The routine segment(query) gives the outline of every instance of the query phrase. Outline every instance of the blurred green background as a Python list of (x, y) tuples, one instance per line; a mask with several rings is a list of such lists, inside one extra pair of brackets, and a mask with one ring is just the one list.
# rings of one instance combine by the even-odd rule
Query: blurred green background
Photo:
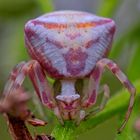
[[(48, 0), (0, 0), (0, 91), (2, 92), (5, 83), (7, 79), (9, 73), (13, 67), (18, 63), (23, 60), (29, 60), (28, 55), (24, 46), (24, 25), (28, 20), (36, 17), (47, 12), (55, 10), (71, 9), (76, 10), (87, 11), (102, 16), (109, 17), (115, 20), (117, 26), (116, 35), (115, 34), (112, 50), (109, 57), (115, 61), (128, 76), (131, 81), (135, 81), (140, 78), (140, 0), (52, 0), (54, 1)], [(113, 116), (112, 118), (94, 129), (85, 134), (82, 134), (79, 140), (86, 140), (84, 139), (93, 140), (111, 140), (115, 139), (116, 132), (117, 126), (118, 116)], [(121, 84), (107, 71), (103, 77), (102, 82), (106, 82), (111, 88), (111, 95), (115, 94), (118, 90), (122, 88)], [(5, 120), (1, 115), (0, 118), (0, 140), (10, 140)], [(44, 129), (40, 128), (34, 132), (32, 129), (33, 133), (37, 133), (38, 131), (47, 133), (51, 130), (51, 126), (47, 126), (48, 127)], [(126, 140), (131, 140), (131, 137), (126, 137)], [(35, 111), (37, 110), (33, 108)]]

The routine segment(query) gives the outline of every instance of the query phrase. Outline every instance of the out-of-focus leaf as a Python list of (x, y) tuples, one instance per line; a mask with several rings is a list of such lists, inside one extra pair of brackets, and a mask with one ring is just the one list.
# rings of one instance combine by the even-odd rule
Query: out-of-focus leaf
[(54, 9), (52, 0), (36, 0), (37, 3), (40, 7), (43, 12), (49, 12), (53, 10)]
[[(140, 96), (139, 96), (136, 101), (134, 107), (133, 111), (129, 120), (125, 128), (122, 132), (121, 134), (117, 135), (116, 136), (115, 140), (139, 140), (138, 135), (135, 130), (134, 125), (136, 121), (138, 116), (139, 116), (140, 112), (139, 108)], [(120, 124), (124, 118), (124, 114), (120, 114), (120, 118), (119, 116), (118, 121), (120, 121)]]
[(135, 50), (134, 56), (133, 56), (130, 64), (128, 68), (128, 73), (131, 80), (135, 80), (139, 78), (140, 78), (140, 41), (137, 41), (138, 44), (136, 46), (137, 48)]
[(123, 2), (120, 0), (102, 0), (102, 1), (99, 8), (98, 13), (97, 11), (98, 15), (99, 15), (107, 17), (112, 17), (116, 11), (116, 10), (120, 4), (121, 3)]
[(36, 8), (38, 9), (39, 6), (41, 10), (41, 11), (45, 12), (49, 12), (53, 10), (53, 4), (52, 0), (21, 0), (23, 1), (19, 0), (11, 0), (13, 1), (5, 0), (0, 0), (0, 16), (4, 18), (15, 17), (23, 15), (30, 13)]
[[(127, 57), (126, 59), (126, 63), (125, 63), (127, 70), (128, 68), (127, 72), (129, 76), (129, 77), (131, 80), (135, 80), (140, 77), (139, 75), (140, 69), (139, 63), (140, 61), (140, 38), (139, 40), (140, 32), (140, 23), (137, 23), (137, 24), (133, 26), (130, 30), (121, 37), (120, 36), (120, 40), (116, 42), (115, 46), (113, 47), (111, 52), (110, 57), (114, 59), (120, 59), (120, 60), (122, 59), (121, 56), (123, 57)], [(126, 51), (127, 49), (127, 53)]]
[(6, 0), (0, 0), (0, 16), (3, 17), (7, 18), (11, 17), (15, 17), (19, 15), (24, 14), (34, 9), (35, 5), (35, 4), (34, 0), (10, 0), (12, 1)]
[(131, 48), (131, 44), (136, 43), (134, 42), (139, 42), (140, 30), (140, 24), (139, 21), (136, 25), (132, 25), (134, 26), (132, 27), (128, 30), (129, 31), (124, 34), (122, 32), (122, 35), (118, 41), (116, 41), (115, 45), (113, 47), (111, 52), (110, 57), (116, 58), (120, 56), (119, 55), (122, 53), (122, 49), (127, 45), (124, 44), (128, 44), (129, 46), (129, 43)]
[[(7, 48), (7, 52), (10, 52), (11, 56), (14, 56), (11, 58), (15, 60), (12, 61), (16, 63), (15, 64), (21, 61), (26, 61), (28, 56), (26, 49), (24, 43), (25, 45), (24, 40), (24, 24), (22, 22), (18, 21), (18, 25), (16, 26), (17, 25), (13, 25), (14, 31), (13, 35), (11, 32), (9, 37), (8, 41), (9, 40), (8, 44), (9, 44)], [(9, 61), (8, 59), (7, 61)]]

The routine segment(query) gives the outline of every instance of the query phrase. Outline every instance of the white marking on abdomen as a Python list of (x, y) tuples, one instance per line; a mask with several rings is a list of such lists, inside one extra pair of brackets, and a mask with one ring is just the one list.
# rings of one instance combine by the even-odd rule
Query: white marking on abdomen
[(65, 60), (64, 59), (59, 49), (54, 46), (53, 44), (47, 43), (45, 45), (45, 52), (44, 53), (46, 56), (51, 62), (54, 68), (56, 68), (59, 72), (61, 74), (66, 74), (67, 73)]

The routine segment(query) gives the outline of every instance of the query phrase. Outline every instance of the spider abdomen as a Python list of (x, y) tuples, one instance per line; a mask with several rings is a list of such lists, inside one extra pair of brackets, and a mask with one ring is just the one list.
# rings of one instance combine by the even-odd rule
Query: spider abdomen
[(25, 27), (25, 36), (26, 40), (27, 48), (31, 56), (39, 62), (46, 70), (51, 76), (56, 78), (61, 77), (71, 77), (69, 78), (83, 77), (89, 74), (94, 68), (97, 61), (104, 57), (107, 51), (109, 51), (115, 29), (115, 24), (111, 19), (99, 17), (85, 12), (71, 11), (57, 11), (59, 12), (54, 12), (29, 21)]

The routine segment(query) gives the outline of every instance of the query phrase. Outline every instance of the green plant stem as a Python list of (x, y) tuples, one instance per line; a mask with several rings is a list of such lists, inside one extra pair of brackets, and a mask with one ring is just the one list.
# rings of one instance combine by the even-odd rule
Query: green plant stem
[[(113, 117), (114, 116), (119, 115), (122, 111), (126, 110), (129, 102), (129, 98), (130, 96), (126, 90), (121, 90), (114, 96), (110, 99), (106, 106), (104, 110), (97, 114), (97, 115), (90, 118), (85, 121), (81, 122), (81, 124), (77, 127), (71, 122), (66, 122), (64, 126), (62, 126), (59, 124), (55, 127), (52, 133), (52, 136), (56, 138), (56, 140), (75, 140), (79, 134), (84, 133), (100, 124)], [(140, 96), (140, 81), (138, 81), (134, 83), (134, 87), (135, 86), (137, 90), (136, 99)], [(117, 129), (116, 132), (117, 134)]]

